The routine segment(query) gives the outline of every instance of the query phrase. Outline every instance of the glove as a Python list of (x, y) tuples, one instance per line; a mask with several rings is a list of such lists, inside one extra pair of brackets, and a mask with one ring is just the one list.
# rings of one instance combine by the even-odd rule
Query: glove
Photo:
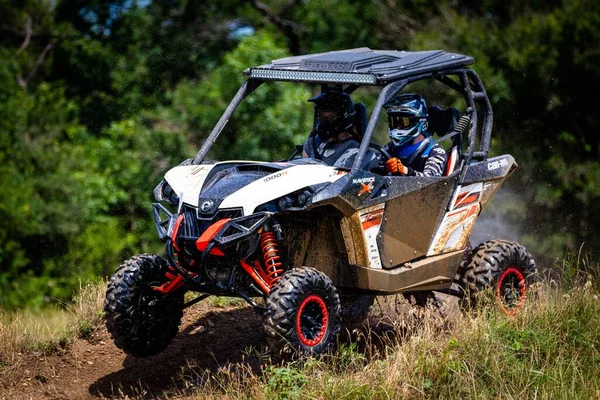
[(386, 163), (386, 168), (389, 173), (402, 175), (406, 175), (408, 172), (408, 168), (402, 164), (402, 163), (399, 159), (394, 157), (394, 158), (389, 159)]

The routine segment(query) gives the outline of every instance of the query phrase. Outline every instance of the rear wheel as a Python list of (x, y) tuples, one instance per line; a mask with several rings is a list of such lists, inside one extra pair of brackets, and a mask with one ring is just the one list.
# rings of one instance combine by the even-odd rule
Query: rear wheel
[(476, 300), (478, 293), (484, 290), (492, 289), (500, 307), (507, 315), (516, 315), (525, 303), (529, 286), (535, 281), (537, 270), (534, 259), (520, 243), (501, 240), (494, 240), (482, 244), (474, 250), (472, 258), (461, 275), (461, 283), (468, 294), (468, 300), (473, 304)]
[(334, 347), (336, 338), (340, 331), (340, 300), (335, 288), (327, 276), (314, 268), (294, 268), (284, 274), (281, 278), (273, 287), (267, 300), (264, 325), (269, 345), (277, 355), (296, 350), (301, 354), (318, 354), (326, 352)]
[(167, 295), (154, 291), (151, 287), (158, 286), (166, 281), (165, 274), (168, 265), (164, 259), (156, 255), (142, 254), (131, 258), (119, 267), (113, 276), (107, 289), (104, 309), (107, 329), (111, 335), (116, 345), (127, 353), (137, 357), (146, 357), (159, 353), (166, 348), (178, 331), (179, 323), (183, 315), (183, 308), (184, 295), (183, 291)]

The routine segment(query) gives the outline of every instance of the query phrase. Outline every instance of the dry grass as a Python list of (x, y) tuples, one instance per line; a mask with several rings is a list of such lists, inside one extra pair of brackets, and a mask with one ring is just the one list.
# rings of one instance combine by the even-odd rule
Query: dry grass
[(68, 307), (68, 311), (74, 316), (74, 326), (76, 337), (86, 338), (103, 323), (103, 310), (107, 286), (107, 282), (102, 282), (98, 283), (89, 283), (80, 288), (78, 295), (75, 298), (73, 304)]
[[(460, 314), (450, 322), (440, 319), (436, 311), (406, 309), (407, 303), (398, 308), (395, 302), (379, 302), (374, 308), (374, 313), (381, 313), (381, 318), (370, 318), (372, 326), (353, 333), (350, 340), (342, 338), (338, 350), (332, 355), (284, 363), (271, 360), (263, 349), (247, 349), (246, 359), (252, 361), (223, 365), (216, 373), (191, 365), (183, 369), (171, 396), (175, 398), (330, 399), (465, 399), (501, 399), (530, 398), (541, 399), (600, 398), (600, 303), (599, 266), (588, 264), (585, 269), (573, 264), (579, 259), (565, 259), (561, 270), (561, 288), (549, 279), (532, 289), (526, 306), (517, 317), (508, 317), (491, 304)], [(100, 324), (106, 284), (84, 286), (75, 302), (67, 310), (43, 315), (12, 314), (0, 316), (0, 381), (10, 379), (22, 353), (31, 349), (46, 351), (60, 351), (73, 336), (86, 337)]]
[(9, 386), (13, 379), (16, 372), (26, 353), (40, 352), (45, 354), (62, 351), (67, 347), (73, 337), (87, 337), (101, 324), (103, 302), (106, 289), (106, 283), (88, 283), (80, 289), (72, 304), (63, 309), (56, 308), (34, 313), (30, 312), (21, 312), (7, 313), (0, 311), (0, 386)]
[(532, 291), (528, 305), (518, 317), (509, 317), (493, 308), (481, 308), (469, 311), (449, 326), (428, 313), (396, 325), (393, 330), (382, 334), (375, 329), (363, 331), (351, 341), (343, 342), (335, 355), (281, 364), (264, 362), (259, 372), (253, 371), (245, 364), (225, 365), (216, 374), (195, 370), (191, 365), (182, 376), (188, 387), (177, 393), (177, 397), (204, 398), (369, 399), (491, 398), (498, 399), (531, 398), (547, 399), (600, 398), (600, 299), (598, 289), (590, 279), (572, 287), (568, 293), (549, 282), (540, 285)]

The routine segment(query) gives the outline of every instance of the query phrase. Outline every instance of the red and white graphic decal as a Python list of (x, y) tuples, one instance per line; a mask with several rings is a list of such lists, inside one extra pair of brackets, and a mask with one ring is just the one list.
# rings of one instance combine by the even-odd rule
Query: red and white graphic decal
[[(453, 204), (452, 209), (456, 209), (457, 208), (462, 207), (478, 202), (481, 194), (481, 190), (475, 191), (470, 191), (471, 188), (468, 186), (464, 188), (461, 188), (461, 192), (457, 195), (456, 199)], [(463, 191), (462, 189), (467, 189)]]
[(380, 225), (382, 221), (384, 209), (380, 209), (375, 211), (367, 213), (368, 214), (361, 215), (361, 221), (363, 229), (364, 230), (366, 230), (372, 227)]
[(383, 219), (385, 204), (379, 204), (374, 206), (368, 207), (359, 211), (360, 219), (367, 248), (367, 254), (369, 261), (369, 267), (374, 268), (382, 268), (377, 242), (377, 238)]
[(448, 218), (451, 218), (460, 216), (460, 219), (463, 220), (477, 214), (478, 209), (478, 205), (477, 204), (473, 204), (469, 207), (462, 207), (455, 211), (453, 211), (447, 214)]
[(458, 188), (454, 197), (450, 203), (451, 205), (450, 210), (445, 214), (427, 254), (429, 256), (462, 249), (464, 247), (481, 209), (480, 201), (483, 188), (483, 184), (481, 182)]

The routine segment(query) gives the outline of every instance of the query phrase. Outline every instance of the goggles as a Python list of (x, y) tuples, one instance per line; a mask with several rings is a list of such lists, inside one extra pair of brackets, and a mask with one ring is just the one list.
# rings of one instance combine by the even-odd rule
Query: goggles
[(334, 123), (341, 119), (339, 112), (331, 110), (319, 110), (317, 114), (318, 114), (318, 117), (319, 121), (325, 122)]
[(402, 115), (389, 115), (388, 117), (390, 129), (401, 129), (403, 130), (411, 128), (417, 125), (419, 122), (423, 122), (427, 120), (425, 117), (418, 117)]

